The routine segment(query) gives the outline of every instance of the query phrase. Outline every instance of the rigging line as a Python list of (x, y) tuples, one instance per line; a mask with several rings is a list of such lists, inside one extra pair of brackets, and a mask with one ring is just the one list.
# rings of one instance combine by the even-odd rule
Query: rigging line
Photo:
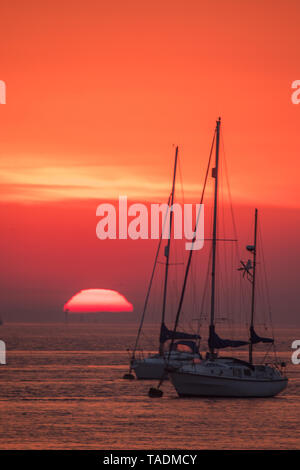
[(269, 287), (267, 274), (266, 270), (266, 266), (264, 252), (264, 246), (263, 241), (261, 228), (259, 223), (258, 228), (260, 245), (263, 268), (264, 278), (265, 283), (267, 300), (269, 315), (269, 321), (270, 321), (273, 338), (274, 340), (274, 331), (272, 315), (271, 308), (270, 292)]
[[(204, 311), (204, 304), (206, 299), (207, 291), (208, 293), (209, 275), (211, 262), (212, 254), (212, 247), (211, 245), (208, 262), (206, 275), (205, 280), (204, 290), (202, 298), (202, 301), (200, 309), (200, 320), (203, 319), (203, 313), (204, 315), (203, 309)], [(200, 332), (200, 321), (199, 323), (198, 330), (198, 335)]]
[[(187, 281), (191, 263), (193, 251), (194, 251), (192, 248), (190, 251), (186, 269), (183, 285), (180, 299), (177, 312), (170, 346), (167, 361), (169, 364), (170, 355), (174, 344), (175, 336), (178, 324), (183, 302), (186, 288)], [(211, 146), (207, 168), (206, 172), (200, 201), (200, 205), (195, 226), (194, 236), (192, 242), (193, 245), (196, 240), (196, 236), (201, 210), (201, 205), (202, 205), (206, 187), (211, 161), (214, 145), (216, 134), (215, 130)], [(164, 374), (159, 384), (160, 386), (164, 379)]]
[[(174, 213), (173, 208), (175, 192), (176, 178), (177, 163), (178, 157), (178, 146), (176, 146), (175, 155), (174, 167), (173, 174), (172, 189), (170, 203), (171, 207), (170, 208), (170, 212), (168, 237), (168, 241), (166, 246), (164, 250), (164, 254), (166, 259), (165, 270), (164, 283), (163, 300), (162, 305), (161, 324), (161, 328), (163, 327), (165, 320), (168, 292), (169, 263), (170, 258), (171, 246), (172, 230), (174, 231), (173, 221), (173, 217)], [(163, 356), (163, 343), (160, 335), (159, 340), (159, 354)]]
[[(260, 309), (262, 313), (261, 314), (261, 322), (263, 323), (265, 330), (268, 330), (269, 316), (268, 302), (266, 294), (266, 286), (265, 281), (263, 275), (259, 276), (258, 277), (259, 291), (258, 291), (260, 296), (261, 302)], [(258, 248), (261, 254), (261, 246), (259, 240), (258, 242)]]
[[(185, 199), (184, 188), (183, 184), (182, 167), (181, 157), (182, 156), (178, 155), (178, 168), (180, 184), (181, 194), (183, 207), (184, 209)], [(174, 243), (175, 247), (175, 259), (178, 264), (180, 264), (184, 265), (184, 254), (183, 245)], [(179, 284), (181, 280), (182, 276), (181, 271), (180, 274), (180, 280), (179, 277), (178, 271), (177, 269), (175, 273), (176, 283), (176, 294), (179, 290)], [(182, 263), (180, 263), (180, 260), (182, 260)], [(174, 318), (172, 318), (172, 321), (174, 321)], [(177, 303), (178, 299), (176, 299)]]
[(259, 242), (261, 255), (263, 267), (264, 278), (264, 282), (266, 290), (266, 296), (267, 306), (269, 313), (271, 310), (271, 304), (269, 292), (267, 279), (266, 268), (265, 262), (263, 245), (262, 236), (261, 230), (259, 225), (258, 229), (259, 235)]
[[(218, 268), (219, 276), (220, 290), (218, 299), (220, 306), (225, 304), (225, 322), (228, 326), (231, 335), (233, 335), (233, 331), (232, 304), (232, 296), (233, 286), (231, 281), (231, 277), (228, 268), (229, 264), (228, 259), (228, 251), (224, 246), (223, 254), (224, 272), (222, 272), (220, 259), (219, 262), (219, 270)], [(219, 207), (223, 208), (219, 217), (221, 221), (220, 226), (222, 227), (223, 233), (225, 240), (227, 236), (226, 218), (225, 215), (225, 203), (228, 195), (226, 193), (226, 179), (224, 174), (225, 172), (224, 158), (222, 158), (220, 166), (220, 180), (221, 180), (219, 193), (220, 201)], [(221, 308), (219, 308), (219, 316), (221, 313), (221, 318), (223, 318), (223, 313), (221, 312)], [(224, 155), (224, 143), (222, 147)], [(223, 302), (221, 302), (221, 298), (224, 298)], [(221, 140), (222, 138), (222, 131), (221, 133)], [(223, 297), (220, 296), (222, 292)]]
[[(197, 273), (195, 269), (195, 264), (191, 264), (190, 279), (191, 288), (192, 306), (191, 308), (192, 312), (192, 317), (191, 321), (193, 321), (193, 318), (197, 316), (198, 315), (197, 304), (197, 288), (199, 285), (199, 279)], [(199, 321), (198, 323), (198, 328), (199, 326)]]
[[(231, 319), (232, 314), (231, 307), (232, 303), (231, 302), (231, 297), (233, 289), (233, 285), (232, 285), (228, 268), (229, 264), (228, 259), (228, 252), (225, 246), (223, 251), (224, 257), (224, 274), (220, 280), (221, 282), (226, 308), (226, 312), (227, 322), (229, 325), (232, 335), (233, 331), (232, 318)], [(224, 178), (224, 163), (221, 159), (221, 181), (220, 188), (221, 186), (220, 196), (221, 202), (219, 206), (223, 207), (222, 208), (222, 213), (221, 222), (224, 235), (224, 238), (226, 238), (227, 234), (226, 230), (225, 204), (226, 197), (225, 190), (223, 190), (223, 186), (225, 189)], [(220, 271), (221, 275), (222, 273), (221, 269)]]
[(181, 166), (181, 158), (178, 158), (178, 166), (180, 181), (182, 195), (183, 205), (185, 200), (183, 185), (183, 182)]
[(193, 319), (195, 314), (196, 296), (196, 288), (195, 275), (194, 270), (192, 265), (191, 268), (191, 290), (192, 308), (191, 306), (192, 313), (192, 317)]
[[(173, 245), (174, 261), (175, 259), (174, 264), (180, 264), (179, 260), (181, 260), (182, 254), (183, 253), (179, 252), (178, 245), (175, 241), (175, 235), (174, 237)], [(175, 285), (173, 281), (172, 286), (173, 293), (172, 296), (172, 301), (174, 301), (176, 294), (178, 290), (179, 281), (178, 278), (179, 276), (178, 269), (175, 269)], [(183, 186), (181, 171), (181, 158), (180, 153), (177, 157), (177, 164), (179, 173), (181, 188), (182, 198), (184, 204)], [(171, 306), (171, 312), (173, 312), (173, 303)], [(171, 316), (171, 320), (173, 321), (173, 319)]]
[[(223, 132), (221, 132), (221, 143), (223, 151), (223, 157), (225, 174), (228, 192), (229, 203), (231, 212), (233, 226), (234, 234), (235, 238), (239, 238), (237, 236), (237, 227), (233, 208), (232, 199), (229, 180), (227, 162), (225, 150), (225, 148), (223, 136)], [(238, 243), (236, 245), (236, 250), (238, 258), (239, 260), (240, 256), (240, 255)]]
[(264, 364), (265, 363), (268, 356), (272, 348), (272, 344), (268, 344), (270, 345), (267, 345), (266, 351), (264, 356), (261, 362), (261, 364)]
[[(226, 314), (228, 326), (232, 336), (234, 334), (233, 317), (233, 305), (234, 287), (232, 277), (228, 271), (228, 267), (229, 263), (227, 250), (224, 247), (224, 263), (225, 273), (224, 280), (225, 286), (223, 285), (224, 293), (226, 290), (226, 285), (228, 286), (226, 294), (225, 299), (227, 310)], [(220, 186), (225, 188), (227, 185), (227, 196), (229, 201), (231, 212), (232, 219), (233, 223), (233, 229), (235, 229), (233, 211), (230, 189), (228, 173), (226, 161), (226, 156), (223, 136), (223, 132), (221, 132), (221, 144), (223, 153), (221, 178), (222, 177), (224, 183)], [(222, 222), (225, 239), (227, 235), (225, 221), (226, 220), (225, 213), (225, 202), (226, 198), (225, 189), (221, 191), (221, 197), (223, 202), (222, 207)], [(234, 232), (235, 239), (237, 237), (236, 231)]]
[[(134, 358), (135, 352), (137, 348), (144, 321), (149, 299), (153, 281), (156, 269), (157, 261), (159, 256), (162, 239), (164, 233), (166, 221), (167, 221), (167, 217), (170, 207), (171, 195), (170, 193), (168, 200), (168, 208), (165, 215), (164, 219), (161, 233), (157, 249), (154, 263), (150, 279), (146, 296), (142, 315), (137, 335), (134, 348), (132, 354), (132, 361)], [(130, 369), (131, 371), (131, 366)]]
[[(221, 133), (221, 142), (223, 153), (223, 157), (225, 174), (227, 186), (229, 203), (230, 207), (231, 214), (234, 234), (235, 238), (238, 239), (237, 232), (237, 228), (235, 216), (233, 207), (232, 198), (229, 180), (227, 161), (224, 142), (223, 135), (222, 131)], [(245, 292), (244, 285), (241, 278), (239, 283), (240, 285), (240, 307), (242, 307), (242, 303), (244, 303)], [(236, 243), (235, 250), (236, 248), (237, 263), (241, 259), (240, 248), (238, 243)]]
[[(260, 321), (264, 326), (265, 330), (268, 330), (267, 325), (269, 317), (269, 310), (267, 315), (266, 311), (268, 310), (268, 300), (266, 294), (266, 287), (265, 280), (263, 274), (263, 269), (262, 272), (258, 271), (257, 282), (257, 288), (258, 294), (257, 299), (261, 300), (260, 301), (259, 308), (257, 308), (257, 312), (260, 311)], [(262, 246), (260, 236), (260, 231), (259, 224), (258, 224), (257, 247), (257, 251), (261, 257), (262, 254)]]

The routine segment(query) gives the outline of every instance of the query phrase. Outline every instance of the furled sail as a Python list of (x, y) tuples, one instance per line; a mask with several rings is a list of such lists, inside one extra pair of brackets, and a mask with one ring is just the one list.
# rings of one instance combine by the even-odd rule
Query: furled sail
[(250, 340), (252, 344), (256, 344), (260, 342), (265, 343), (274, 343), (274, 339), (270, 338), (262, 337), (258, 336), (255, 331), (253, 326), (251, 326), (250, 329)]
[(249, 344), (248, 342), (244, 341), (233, 340), (227, 339), (222, 339), (216, 334), (215, 330), (214, 325), (211, 325), (210, 328), (208, 344), (210, 349), (222, 349), (228, 347), (240, 347)]
[[(161, 326), (160, 337), (160, 343), (164, 343), (168, 340), (172, 340), (173, 336), (173, 331), (169, 330), (163, 322)], [(200, 336), (195, 334), (191, 334), (183, 332), (180, 332), (176, 331), (174, 337), (174, 339), (200, 339)]]

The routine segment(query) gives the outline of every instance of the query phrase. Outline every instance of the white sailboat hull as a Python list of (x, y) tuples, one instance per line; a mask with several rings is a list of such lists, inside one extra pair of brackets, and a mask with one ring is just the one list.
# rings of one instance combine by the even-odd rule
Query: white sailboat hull
[(142, 361), (136, 361), (134, 364), (133, 369), (138, 380), (139, 379), (145, 379), (143, 380), (151, 379), (155, 379), (160, 380), (162, 377), (164, 373), (165, 369), (165, 362), (162, 358), (160, 361), (150, 360), (147, 361), (146, 359)]
[[(288, 380), (277, 371), (267, 366), (263, 369), (256, 366), (253, 370), (248, 372), (249, 376), (245, 378), (244, 373), (245, 367), (241, 367), (237, 366), (231, 367), (222, 361), (214, 365), (206, 364), (196, 367), (190, 366), (178, 368), (177, 370), (169, 368), (169, 376), (179, 396), (243, 397), (247, 398), (254, 397), (271, 397), (276, 395), (281, 392), (286, 388)], [(234, 371), (239, 371), (240, 377), (234, 376)]]
[[(165, 373), (165, 379), (169, 377), (165, 369), (166, 366), (168, 353), (165, 356), (153, 355), (143, 359), (135, 359), (132, 364), (132, 368), (134, 371), (137, 379), (150, 380), (160, 380)], [(169, 360), (168, 365), (172, 367), (179, 367), (183, 363), (190, 362), (196, 357), (192, 354), (188, 353), (172, 352)]]
[(247, 381), (235, 379), (227, 379), (214, 377), (196, 376), (189, 374), (185, 374), (173, 372), (168, 374), (179, 396), (197, 396), (228, 397), (268, 397), (275, 396), (286, 388), (287, 384), (287, 379), (282, 379), (275, 381), (258, 381), (260, 380)]

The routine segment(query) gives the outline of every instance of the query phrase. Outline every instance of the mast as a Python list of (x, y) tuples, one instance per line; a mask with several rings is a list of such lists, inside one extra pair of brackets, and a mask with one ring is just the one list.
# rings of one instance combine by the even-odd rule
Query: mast
[[(217, 215), (218, 193), (218, 178), (219, 156), (219, 151), (220, 131), (221, 119), (220, 116), (216, 124), (216, 140), (215, 163), (215, 168), (212, 169), (212, 175), (215, 179), (214, 198), (214, 204), (213, 227), (212, 252), (212, 261), (211, 284), (211, 301), (210, 324), (210, 331), (214, 330), (215, 312), (215, 282), (216, 260), (216, 252), (217, 230)], [(214, 352), (214, 347), (210, 348), (210, 353), (213, 354)]]
[[(143, 310), (134, 346), (131, 357), (129, 371), (123, 378), (129, 379), (133, 379), (135, 377), (131, 374), (132, 370), (132, 365), (135, 358), (135, 355), (137, 348), (140, 336), (143, 326), (146, 312), (147, 308), (153, 281), (155, 273), (161, 246), (162, 238), (167, 218), (168, 211), (165, 216), (160, 237), (156, 253), (153, 267), (150, 279), (146, 296)], [(168, 199), (168, 208), (169, 208), (171, 197), (171, 193)]]
[[(170, 208), (170, 220), (169, 233), (168, 242), (165, 248), (165, 258), (166, 256), (165, 273), (164, 287), (163, 300), (162, 312), (161, 323), (161, 327), (163, 326), (165, 319), (166, 304), (167, 296), (168, 277), (170, 253), (171, 239), (173, 219), (173, 205), (175, 189), (176, 173), (177, 166), (178, 150), (178, 146), (176, 146), (174, 167), (173, 178), (171, 197)], [(164, 343), (160, 342), (159, 347), (159, 354), (163, 356), (163, 349)]]
[(255, 286), (256, 264), (256, 259), (257, 237), (257, 225), (258, 211), (256, 207), (255, 212), (254, 234), (254, 239), (253, 260), (253, 267), (252, 288), (252, 294), (251, 313), (250, 332), (249, 353), (249, 363), (252, 364), (253, 362), (253, 344), (251, 338), (251, 331), (252, 331), (254, 327), (254, 323), (255, 301)]

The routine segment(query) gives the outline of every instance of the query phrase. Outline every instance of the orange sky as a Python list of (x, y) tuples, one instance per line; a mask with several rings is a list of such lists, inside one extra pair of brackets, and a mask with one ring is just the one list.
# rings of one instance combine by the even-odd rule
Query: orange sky
[[(5, 306), (14, 318), (24, 318), (23, 312), (47, 310), (48, 317), (79, 289), (93, 287), (117, 289), (136, 306), (141, 307), (155, 246), (130, 242), (125, 247), (108, 242), (105, 246), (95, 239), (96, 207), (104, 199), (110, 200), (126, 193), (131, 200), (165, 201), (169, 191), (175, 144), (179, 145), (183, 183), (186, 196), (198, 201), (216, 118), (221, 114), (224, 142), (233, 198), (236, 204), (245, 206), (247, 217), (251, 216), (254, 205), (266, 210), (270, 258), (275, 252), (283, 271), (283, 281), (275, 275), (274, 292), (280, 298), (279, 285), (290, 303), (291, 318), (296, 315), (298, 295), (293, 262), (298, 257), (300, 147), (299, 130), (300, 106), (291, 103), (291, 83), (300, 77), (299, 23), (300, 5), (298, 0), (134, 1), (17, 1), (2, 3), (0, 39), (1, 62), (0, 77), (7, 84), (7, 105), (0, 105), (0, 180), (1, 194), (0, 215), (5, 224), (0, 237), (5, 250), (0, 278), (5, 292)], [(274, 228), (281, 224), (281, 216), (284, 209), (284, 229), (272, 239)], [(19, 299), (14, 298), (16, 283), (20, 292)], [(278, 243), (283, 243), (285, 248), (279, 254)], [(81, 268), (76, 270), (76, 255)], [(128, 276), (128, 265), (133, 271)]]
[(169, 191), (169, 170), (173, 155), (172, 144), (179, 144), (182, 157), (182, 169), (186, 191), (192, 193), (202, 177), (216, 117), (220, 114), (223, 119), (224, 138), (233, 192), (237, 200), (299, 207), (299, 158), (300, 142), (298, 136), (300, 107), (291, 103), (291, 82), (299, 78), (299, 20), (300, 6), (298, 1), (246, 1), (218, 0), (214, 2), (206, 1), (112, 1), (8, 2), (1, 6), (1, 79), (7, 83), (7, 105), (0, 107), (2, 200), (39, 200), (84, 197), (114, 198), (121, 192), (140, 199), (161, 196)]

